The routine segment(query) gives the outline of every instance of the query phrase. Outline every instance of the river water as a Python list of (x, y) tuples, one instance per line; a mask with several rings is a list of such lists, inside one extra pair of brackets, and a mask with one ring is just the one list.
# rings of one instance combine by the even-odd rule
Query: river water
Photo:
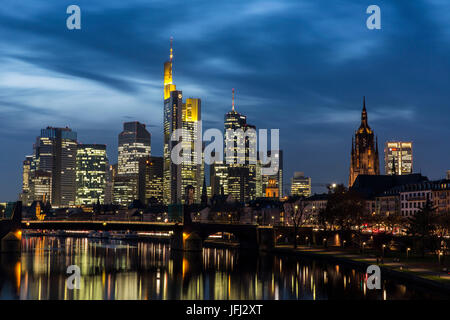
[[(22, 240), (22, 253), (20, 257), (2, 255), (0, 263), (0, 299), (179, 299), (305, 299), (309, 300), (338, 299), (374, 299), (378, 300), (405, 299), (436, 299), (449, 298), (422, 288), (391, 279), (382, 279), (382, 290), (369, 290), (365, 284), (365, 272), (342, 264), (331, 263), (301, 258), (242, 252), (232, 249), (220, 249), (208, 248), (199, 253), (188, 253), (172, 252), (167, 244), (147, 242), (124, 242), (116, 240), (94, 240), (86, 238), (56, 237), (38, 237), (24, 236)], [(69, 265), (78, 265), (81, 272), (80, 289), (68, 289), (66, 272)]]

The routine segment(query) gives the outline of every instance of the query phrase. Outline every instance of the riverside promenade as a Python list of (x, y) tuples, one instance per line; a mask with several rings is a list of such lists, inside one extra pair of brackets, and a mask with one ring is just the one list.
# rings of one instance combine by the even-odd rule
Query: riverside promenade
[(323, 248), (325, 247), (299, 245), (295, 250), (292, 245), (277, 245), (273, 251), (276, 254), (292, 254), (298, 256), (305, 256), (313, 258), (321, 258), (325, 260), (351, 264), (362, 268), (366, 268), (370, 265), (378, 265), (383, 273), (393, 277), (404, 279), (402, 280), (412, 281), (450, 293), (450, 271), (444, 271), (442, 265), (440, 266), (437, 256), (428, 256), (425, 258), (415, 256), (405, 257), (385, 257), (381, 258), (370, 252), (365, 253), (360, 253), (353, 249), (346, 249), (335, 247)]

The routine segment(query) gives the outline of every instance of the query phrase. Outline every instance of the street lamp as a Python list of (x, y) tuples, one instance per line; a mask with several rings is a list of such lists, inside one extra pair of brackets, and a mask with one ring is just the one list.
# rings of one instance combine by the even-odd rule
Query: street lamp
[(362, 252), (364, 255), (364, 251), (366, 243), (367, 242), (363, 242), (362, 245)]
[(411, 250), (408, 246), (407, 251), (407, 260), (409, 257), (409, 251)]
[(382, 246), (382, 257), (384, 257), (384, 250), (386, 246), (384, 243)]

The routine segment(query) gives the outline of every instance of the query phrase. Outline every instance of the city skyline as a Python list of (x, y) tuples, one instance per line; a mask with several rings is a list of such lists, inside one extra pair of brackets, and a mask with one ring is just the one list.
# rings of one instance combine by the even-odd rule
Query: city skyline
[[(446, 136), (445, 115), (435, 113), (447, 99), (445, 78), (436, 88), (427, 84), (428, 75), (432, 79), (432, 74), (440, 74), (439, 65), (442, 52), (427, 53), (424, 39), (415, 43), (415, 71), (392, 78), (389, 88), (367, 77), (367, 83), (355, 82), (361, 76), (360, 63), (366, 63), (367, 55), (386, 55), (388, 46), (376, 54), (366, 49), (364, 54), (353, 52), (354, 56), (335, 63), (336, 69), (348, 66), (349, 61), (358, 65), (352, 73), (345, 71), (345, 83), (341, 86), (330, 80), (337, 70), (310, 66), (312, 54), (300, 59), (288, 55), (295, 70), (308, 71), (300, 78), (287, 71), (283, 63), (275, 73), (267, 72), (266, 79), (260, 79), (255, 67), (259, 66), (268, 71), (275, 71), (267, 67), (277, 59), (264, 60), (265, 52), (250, 50), (253, 44), (238, 40), (243, 46), (237, 55), (229, 51), (219, 55), (216, 46), (185, 36), (180, 30), (159, 36), (144, 46), (156, 49), (147, 55), (140, 53), (136, 56), (111, 56), (111, 62), (120, 61), (134, 65), (142, 64), (146, 68), (131, 79), (121, 66), (115, 74), (118, 78), (99, 77), (106, 68), (99, 63), (96, 73), (86, 74), (87, 60), (81, 59), (79, 65), (70, 70), (70, 60), (75, 58), (75, 54), (58, 61), (66, 67), (52, 65), (47, 59), (52, 52), (41, 50), (34, 60), (25, 51), (4, 49), (1, 54), (1, 63), (8, 66), (1, 73), (3, 129), (2, 141), (8, 151), (8, 157), (2, 156), (2, 164), (1, 201), (15, 200), (20, 191), (22, 162), (26, 155), (31, 154), (30, 141), (34, 140), (40, 129), (48, 126), (59, 127), (68, 126), (78, 133), (79, 143), (90, 144), (98, 143), (106, 144), (108, 157), (113, 164), (117, 158), (117, 136), (124, 121), (140, 121), (146, 124), (152, 136), (152, 155), (162, 156), (162, 63), (167, 57), (167, 40), (173, 33), (177, 61), (174, 73), (177, 83), (188, 96), (201, 97), (204, 127), (222, 128), (221, 120), (231, 105), (230, 88), (237, 88), (236, 101), (239, 110), (258, 128), (280, 128), (280, 146), (284, 151), (285, 180), (289, 180), (294, 171), (303, 171), (314, 183), (338, 182), (346, 184), (349, 169), (350, 139), (359, 121), (362, 95), (365, 95), (371, 126), (379, 137), (378, 148), (382, 148), (387, 140), (405, 140), (414, 142), (414, 170), (434, 179), (443, 178), (448, 167), (449, 151), (441, 148), (439, 137)], [(392, 40), (388, 15), (383, 21), (383, 29), (378, 36), (365, 29), (362, 22), (359, 31), (380, 41)], [(304, 48), (317, 49), (317, 44), (308, 45), (297, 39), (300, 43), (287, 41), (276, 43), (277, 53), (282, 54), (284, 47), (290, 44), (297, 55)], [(81, 35), (73, 35), (61, 27), (61, 31), (74, 42), (65, 44), (70, 48), (78, 48), (74, 38), (101, 34), (99, 29), (93, 34), (88, 23), (82, 26)], [(273, 13), (251, 11), (251, 2), (247, 14), (251, 21), (286, 11), (289, 5), (275, 5)], [(274, 84), (281, 74), (292, 80), (301, 80), (302, 86), (289, 85), (282, 90)], [(415, 79), (405, 79), (421, 75), (427, 75), (420, 83), (428, 92), (416, 92), (410, 89), (419, 86)], [(373, 61), (383, 72), (400, 57), (392, 53), (386, 66), (377, 65), (384, 59)], [(83, 111), (95, 105), (97, 109), (88, 120)], [(443, 31), (429, 41), (439, 41), (448, 39)], [(2, 35), (15, 27), (0, 25)], [(226, 75), (225, 80), (207, 83), (219, 75)], [(378, 74), (370, 65), (366, 67), (367, 75)], [(274, 113), (270, 111), (275, 103), (284, 112)], [(86, 85), (93, 83), (93, 92), (99, 96), (94, 98)], [(21, 38), (29, 34), (19, 28), (16, 31)], [(93, 49), (82, 41), (81, 51)], [(48, 35), (39, 35), (48, 41), (53, 35), (50, 30)], [(38, 48), (41, 44), (32, 42), (28, 49)], [(114, 91), (116, 100), (112, 103), (109, 89)], [(426, 63), (419, 62), (423, 57), (434, 58)], [(234, 70), (229, 68), (234, 62), (241, 62)], [(385, 76), (376, 78), (382, 81), (395, 71), (391, 71)], [(333, 55), (329, 52), (321, 61), (326, 61)], [(208, 73), (199, 71), (209, 64)], [(44, 5), (36, 14), (46, 13)], [(12, 16), (14, 12), (5, 12), (5, 17)], [(85, 3), (88, 17), (91, 8)], [(126, 111), (121, 105), (132, 105)], [(60, 98), (69, 91), (69, 98)], [(99, 58), (98, 54), (92, 53), (91, 57)], [(109, 104), (114, 107), (109, 109), (103, 106)], [(135, 45), (144, 43), (140, 38)], [(361, 22), (365, 16), (361, 10)], [(286, 29), (278, 25), (280, 32)], [(333, 44), (342, 45), (342, 40)], [(440, 157), (431, 157), (439, 152)]]

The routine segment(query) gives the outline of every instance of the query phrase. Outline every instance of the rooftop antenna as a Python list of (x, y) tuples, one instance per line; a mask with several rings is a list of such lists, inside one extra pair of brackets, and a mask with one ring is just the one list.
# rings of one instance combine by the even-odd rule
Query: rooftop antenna
[(170, 62), (172, 62), (173, 56), (173, 38), (171, 35), (170, 40)]
[(234, 96), (235, 90), (236, 89), (232, 88), (232, 111), (236, 110), (234, 108)]

